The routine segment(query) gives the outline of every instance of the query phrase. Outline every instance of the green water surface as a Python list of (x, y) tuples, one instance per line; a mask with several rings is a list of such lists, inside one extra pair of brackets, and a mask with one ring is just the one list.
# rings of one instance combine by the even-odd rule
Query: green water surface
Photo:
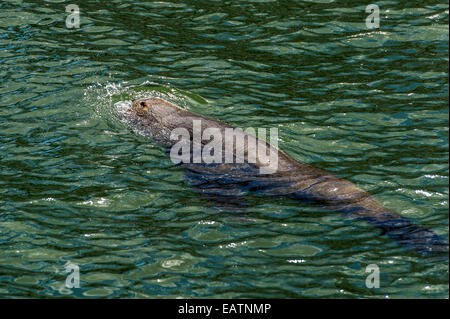
[[(126, 1), (1, 0), (0, 13), (0, 297), (205, 298), (448, 298), (448, 261), (423, 257), (402, 247), (371, 226), (309, 204), (282, 199), (248, 196), (234, 207), (222, 207), (201, 197), (185, 182), (182, 169), (174, 165), (159, 146), (132, 133), (113, 116), (118, 108), (136, 97), (159, 96), (192, 111), (242, 127), (278, 127), (280, 148), (300, 161), (334, 172), (373, 194), (384, 206), (429, 228), (448, 239), (449, 174), (448, 155), (448, 74), (449, 16), (448, 1), (379, 1), (380, 28), (368, 29), (365, 22), (367, 1), (273, 1), (269, 0), (231, 1)], [(80, 288), (65, 287), (67, 262), (80, 266)], [(80, 5), (80, 28), (66, 28), (66, 4)], [(376, 263), (380, 270), (380, 288), (366, 288), (366, 266)]]

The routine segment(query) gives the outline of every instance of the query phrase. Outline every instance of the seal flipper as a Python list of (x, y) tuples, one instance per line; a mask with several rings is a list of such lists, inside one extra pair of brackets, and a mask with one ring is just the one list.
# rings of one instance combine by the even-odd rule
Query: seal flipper
[(224, 164), (191, 164), (183, 164), (185, 171), (185, 176), (187, 181), (195, 191), (199, 193), (217, 196), (229, 197), (244, 196), (249, 193), (250, 183), (248, 180), (242, 178), (242, 176), (238, 174), (224, 173)]
[(448, 257), (449, 246), (448, 241), (431, 230), (414, 223), (413, 221), (394, 212), (386, 208), (377, 201), (368, 193), (360, 189), (350, 182), (339, 178), (330, 174), (324, 175), (315, 180), (313, 178), (305, 182), (302, 181), (294, 186), (299, 190), (290, 196), (302, 201), (307, 200), (322, 205), (322, 208), (343, 212), (348, 216), (366, 221), (369, 224), (379, 228), (386, 235), (395, 240), (402, 246), (414, 250), (423, 256), (427, 255), (445, 253)]
[(244, 197), (248, 192), (247, 189), (248, 189), (247, 185), (243, 185), (238, 181), (230, 179), (226, 179), (225, 174), (219, 173), (220, 170), (212, 164), (183, 164), (184, 168), (185, 168), (184, 173), (186, 181), (196, 193), (200, 194), (200, 197), (206, 200), (216, 209), (221, 213), (229, 213), (241, 215), (247, 213), (247, 204)]
[(433, 231), (417, 224), (410, 219), (399, 215), (386, 209), (382, 211), (375, 211), (362, 207), (354, 207), (348, 207), (339, 210), (349, 215), (348, 216), (363, 220), (381, 230), (383, 234), (395, 240), (402, 246), (413, 250), (424, 256), (439, 254), (445, 254), (448, 258), (449, 246), (448, 241), (444, 238)]

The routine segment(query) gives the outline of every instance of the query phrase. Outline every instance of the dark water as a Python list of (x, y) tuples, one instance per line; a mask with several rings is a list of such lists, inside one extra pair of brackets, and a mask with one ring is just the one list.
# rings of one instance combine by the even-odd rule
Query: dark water
[[(404, 249), (371, 226), (313, 206), (282, 199), (248, 196), (234, 207), (218, 205), (198, 196), (185, 182), (181, 168), (174, 166), (160, 147), (134, 134), (115, 119), (114, 113), (135, 97), (160, 96), (192, 111), (244, 127), (279, 127), (279, 147), (296, 159), (336, 173), (372, 193), (383, 205), (433, 230), (448, 239), (449, 172), (448, 167), (448, 1), (380, 1), (380, 29), (370, 30), (365, 25), (367, 1), (194, 1), (150, 2), (128, 1), (80, 1), (80, 29), (67, 29), (65, 6), (73, 1), (0, 1), (0, 297), (226, 297), (448, 298), (448, 261), (423, 257)], [(65, 264), (70, 261), (80, 266), (80, 288), (66, 288)], [(380, 289), (368, 289), (365, 284), (368, 264), (377, 264), (380, 270)]]

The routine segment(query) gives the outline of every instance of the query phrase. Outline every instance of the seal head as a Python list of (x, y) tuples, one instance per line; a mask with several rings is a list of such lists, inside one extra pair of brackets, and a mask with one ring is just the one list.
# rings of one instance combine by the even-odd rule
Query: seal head
[(150, 98), (146, 99), (140, 99), (132, 101), (131, 112), (140, 117), (145, 118), (149, 120), (160, 122), (167, 122), (163, 120), (165, 117), (174, 115), (179, 111), (181, 111), (181, 109), (174, 105), (162, 99), (158, 98)]
[(184, 111), (172, 104), (159, 98), (149, 98), (147, 99), (143, 99), (133, 100), (130, 108), (128, 111), (128, 116), (131, 127), (139, 133), (154, 138), (156, 141), (165, 145), (170, 144), (170, 132), (173, 128), (181, 125), (183, 117), (180, 113)]

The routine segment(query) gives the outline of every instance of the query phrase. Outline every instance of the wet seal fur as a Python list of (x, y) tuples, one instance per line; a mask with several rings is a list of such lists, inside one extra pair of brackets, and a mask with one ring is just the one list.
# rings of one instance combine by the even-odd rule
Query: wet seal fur
[[(360, 189), (354, 184), (331, 173), (297, 161), (288, 155), (262, 140), (247, 134), (246, 137), (256, 139), (256, 143), (265, 143), (267, 147), (278, 152), (278, 169), (272, 174), (261, 174), (258, 169), (261, 163), (248, 163), (248, 149), (244, 151), (245, 158), (244, 163), (202, 164), (188, 163), (182, 164), (186, 170), (188, 179), (192, 186), (198, 191), (205, 194), (225, 197), (230, 196), (241, 196), (249, 192), (257, 193), (271, 196), (283, 196), (304, 201), (308, 201), (319, 204), (328, 209), (342, 212), (352, 217), (364, 220), (370, 224), (382, 230), (384, 234), (394, 239), (403, 246), (414, 250), (423, 255), (429, 255), (435, 253), (442, 253), (448, 255), (449, 244), (446, 240), (431, 230), (413, 223), (410, 219), (401, 216), (378, 203), (369, 193)], [(157, 98), (135, 100), (126, 114), (127, 120), (131, 128), (142, 134), (149, 136), (158, 143), (168, 148), (172, 147), (177, 141), (170, 139), (171, 131), (181, 127), (187, 129), (193, 137), (193, 120), (201, 120), (201, 130), (211, 127), (218, 128), (223, 132), (231, 126), (223, 122), (192, 113), (162, 99)]]

